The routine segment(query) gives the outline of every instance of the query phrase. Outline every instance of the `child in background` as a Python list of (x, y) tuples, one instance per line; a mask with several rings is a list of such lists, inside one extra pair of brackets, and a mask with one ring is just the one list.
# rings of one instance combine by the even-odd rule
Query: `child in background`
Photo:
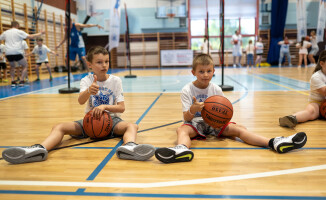
[(36, 40), (37, 44), (34, 48), (32, 52), (31, 53), (26, 55), (26, 57), (27, 57), (34, 53), (35, 54), (37, 54), (38, 58), (36, 62), (36, 69), (37, 79), (34, 81), (40, 81), (39, 73), (39, 69), (43, 62), (46, 66), (49, 73), (49, 81), (52, 81), (53, 78), (52, 77), (50, 65), (49, 65), (47, 53), (49, 52), (50, 53), (58, 56), (59, 55), (55, 52), (50, 50), (47, 46), (43, 44), (43, 39), (41, 38), (37, 38)]
[(310, 88), (309, 103), (304, 110), (297, 112), (292, 115), (290, 115), (279, 118), (279, 122), (280, 126), (285, 127), (293, 128), (294, 127), (299, 123), (317, 119), (320, 115), (319, 108), (320, 110), (320, 104), (325, 100), (326, 94), (326, 50), (323, 50), (320, 55), (316, 66), (313, 75), (311, 76), (310, 83)]
[[(102, 47), (98, 46), (90, 49), (87, 55), (87, 63), (89, 68), (92, 68), (94, 75), (90, 74), (83, 78), (80, 83), (80, 91), (78, 99), (79, 104), (82, 105), (86, 104), (85, 113), (88, 113), (91, 109), (94, 117), (99, 118), (105, 112), (109, 112), (112, 118), (113, 123), (113, 127), (109, 137), (123, 137), (124, 145), (117, 148), (116, 155), (121, 159), (142, 160), (146, 160), (150, 158), (154, 155), (155, 149), (152, 145), (144, 144), (136, 144), (135, 142), (137, 135), (138, 126), (139, 125), (123, 121), (120, 117), (120, 113), (124, 112), (125, 108), (123, 92), (121, 79), (118, 77), (107, 73), (109, 68), (109, 58), (108, 51)], [(46, 160), (49, 151), (61, 143), (64, 135), (70, 135), (76, 138), (88, 138), (83, 128), (83, 119), (77, 121), (60, 123), (54, 126), (49, 136), (40, 144), (36, 144), (29, 147), (14, 147), (6, 149), (2, 152), (3, 158), (8, 162), (15, 164), (40, 161)]]
[[(0, 76), (1, 76), (0, 78), (1, 82), (7, 83), (8, 82), (7, 75), (7, 68), (5, 56), (5, 46), (1, 41), (0, 46)], [(3, 78), (1, 75), (2, 71), (3, 69), (3, 75), (4, 73)]]
[(311, 31), (310, 36), (310, 40), (312, 49), (310, 51), (308, 55), (308, 58), (311, 64), (309, 65), (314, 66), (316, 65), (316, 60), (315, 62), (314, 56), (316, 56), (319, 50), (319, 49), (316, 38), (316, 33), (315, 31)]
[(177, 146), (170, 148), (158, 148), (155, 152), (156, 158), (162, 162), (166, 163), (185, 162), (193, 160), (194, 155), (190, 148), (192, 139), (206, 139), (206, 135), (213, 135), (217, 137), (223, 136), (228, 137), (238, 137), (246, 143), (251, 145), (265, 147), (269, 147), (279, 153), (285, 153), (291, 150), (303, 147), (305, 145), (307, 138), (305, 133), (301, 132), (288, 137), (278, 137), (270, 139), (250, 132), (243, 126), (231, 122), (218, 129), (215, 129), (204, 122), (200, 112), (204, 106), (204, 102), (209, 96), (218, 95), (224, 96), (222, 89), (218, 86), (211, 82), (214, 72), (214, 67), (212, 57), (206, 54), (200, 54), (194, 58), (193, 63), (192, 74), (196, 76), (196, 80), (188, 84), (182, 89), (181, 96), (182, 107), (184, 122), (177, 130)]
[[(22, 42), (22, 47), (21, 52), (24, 57), (25, 58), (27, 57), (25, 56), (29, 53), (28, 51), (29, 47), (26, 41), (24, 39)], [(22, 66), (18, 66), (17, 69), (17, 80), (15, 81), (19, 82), (20, 80), (21, 75), (23, 70), (23, 66), (21, 65)], [(26, 75), (25, 82), (27, 83), (29, 82), (28, 77), (28, 73), (26, 73)], [(26, 61), (27, 63), (27, 60)]]
[(246, 49), (247, 57), (247, 68), (252, 67), (250, 66), (254, 66), (254, 50), (255, 48), (253, 44), (252, 45), (253, 41), (251, 40), (249, 40), (249, 43)]
[(283, 40), (283, 41), (278, 42), (278, 45), (281, 45), (280, 52), (279, 63), (279, 67), (283, 66), (282, 65), (283, 59), (285, 55), (286, 55), (286, 56), (288, 60), (289, 66), (292, 66), (291, 61), (290, 49), (290, 45), (294, 44), (293, 43), (293, 41), (289, 40), (287, 36), (285, 36)]
[(262, 58), (263, 50), (264, 46), (262, 42), (262, 38), (260, 36), (257, 43), (256, 41), (256, 45), (255, 47), (256, 51), (256, 55), (257, 57), (255, 63), (255, 65), (257, 65), (257, 63), (259, 68), (262, 60)]
[(305, 67), (307, 67), (307, 58), (308, 50), (307, 50), (311, 45), (311, 43), (307, 41), (305, 37), (302, 37), (301, 42), (296, 44), (296, 47), (299, 48), (299, 55), (298, 68), (300, 68), (302, 64), (302, 60), (304, 60)]

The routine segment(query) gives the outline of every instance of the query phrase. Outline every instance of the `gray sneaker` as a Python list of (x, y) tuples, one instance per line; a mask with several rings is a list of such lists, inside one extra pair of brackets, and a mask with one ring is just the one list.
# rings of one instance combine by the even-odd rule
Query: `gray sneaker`
[(287, 115), (289, 116), (286, 116), (279, 118), (279, 122), (280, 126), (285, 127), (293, 128), (294, 127), (298, 124), (298, 122), (295, 116), (291, 115)]
[(154, 155), (155, 151), (155, 147), (151, 145), (147, 144), (138, 144), (131, 142), (129, 142), (117, 148), (116, 155), (117, 153), (118, 158), (123, 159), (133, 160), (144, 161), (149, 159)]
[(300, 132), (293, 135), (286, 137), (278, 137), (274, 138), (273, 145), (274, 150), (278, 152), (279, 153), (285, 153), (289, 151), (303, 147), (306, 143), (307, 139), (307, 135), (303, 132)]
[(48, 153), (46, 149), (41, 145), (40, 144), (36, 144), (29, 147), (14, 147), (6, 149), (2, 152), (2, 156), (6, 161), (11, 163), (14, 164), (18, 164), (32, 162), (36, 162), (46, 160)]

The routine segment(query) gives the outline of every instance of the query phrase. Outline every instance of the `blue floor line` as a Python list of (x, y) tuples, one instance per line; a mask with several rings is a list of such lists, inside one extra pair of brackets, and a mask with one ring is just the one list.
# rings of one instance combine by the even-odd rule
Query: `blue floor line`
[(41, 195), (46, 195), (69, 196), (97, 196), (102, 197), (100, 196), (107, 197), (132, 197), (155, 198), (177, 198), (192, 199), (196, 198), (207, 199), (266, 199), (277, 200), (281, 199), (294, 200), (325, 200), (326, 196), (270, 196), (264, 195), (266, 196), (260, 195), (216, 195), (194, 194), (168, 194), (134, 193), (116, 193), (94, 192), (83, 192), (83, 188), (76, 191), (77, 192), (45, 191), (37, 191), (15, 190), (0, 190), (0, 194), (18, 194)]
[[(123, 144), (123, 140), (121, 139), (119, 142), (110, 152), (104, 159), (91, 174), (86, 180), (94, 180), (96, 177), (105, 166), (111, 159), (114, 155), (118, 147), (122, 145)], [(153, 102), (145, 111), (141, 116), (136, 122), (137, 126), (139, 124), (149, 111), (163, 94), (164, 93), (160, 93), (159, 95)], [(164, 89), (163, 92), (165, 91)]]

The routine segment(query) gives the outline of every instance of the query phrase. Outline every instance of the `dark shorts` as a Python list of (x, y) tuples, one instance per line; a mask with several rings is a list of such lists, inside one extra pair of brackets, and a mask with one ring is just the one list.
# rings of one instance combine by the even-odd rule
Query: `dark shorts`
[(76, 55), (78, 55), (80, 61), (82, 58), (82, 57), (86, 55), (86, 51), (85, 48), (71, 47), (69, 47), (69, 58), (70, 60), (75, 61), (76, 59)]
[(261, 53), (256, 53), (257, 57), (258, 56), (264, 55)]
[(16, 61), (17, 62), (23, 59), (25, 57), (21, 54), (18, 54), (14, 55), (6, 55), (6, 57), (9, 62), (13, 62)]
[(50, 63), (48, 61), (44, 61), (44, 62), (35, 63), (38, 65), (42, 65), (42, 63), (46, 63), (44, 64)]
[[(111, 116), (113, 124), (112, 129), (109, 135), (104, 138), (113, 138), (118, 137), (114, 134), (113, 130), (114, 131), (115, 126), (119, 123), (123, 121), (120, 117), (117, 117)], [(85, 132), (83, 128), (83, 119), (79, 120), (74, 122), (77, 123), (82, 129), (82, 135), (77, 135), (79, 136), (73, 135), (70, 136), (72, 137), (81, 139), (83, 138), (87, 138), (89, 137)]]
[(1, 61), (0, 65), (0, 69), (6, 69), (7, 67), (6, 63), (2, 63)]

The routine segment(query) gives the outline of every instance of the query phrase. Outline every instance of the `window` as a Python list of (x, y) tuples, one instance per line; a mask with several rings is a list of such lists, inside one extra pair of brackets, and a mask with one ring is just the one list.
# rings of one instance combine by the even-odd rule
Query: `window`
[(191, 35), (194, 36), (202, 36), (200, 35), (204, 36), (205, 34), (205, 20), (191, 20)]
[(211, 19), (213, 20), (209, 20), (209, 36), (219, 36), (220, 34), (220, 26), (219, 22), (220, 23), (218, 19)]
[(191, 49), (194, 50), (201, 50), (201, 46), (202, 46), (204, 40), (200, 38), (192, 38), (191, 41)]
[(255, 19), (253, 18), (242, 18), (241, 21), (241, 34), (250, 35), (254, 35), (255, 33)]
[(224, 22), (225, 35), (233, 35), (237, 29), (238, 31), (239, 29), (239, 19), (225, 19)]

